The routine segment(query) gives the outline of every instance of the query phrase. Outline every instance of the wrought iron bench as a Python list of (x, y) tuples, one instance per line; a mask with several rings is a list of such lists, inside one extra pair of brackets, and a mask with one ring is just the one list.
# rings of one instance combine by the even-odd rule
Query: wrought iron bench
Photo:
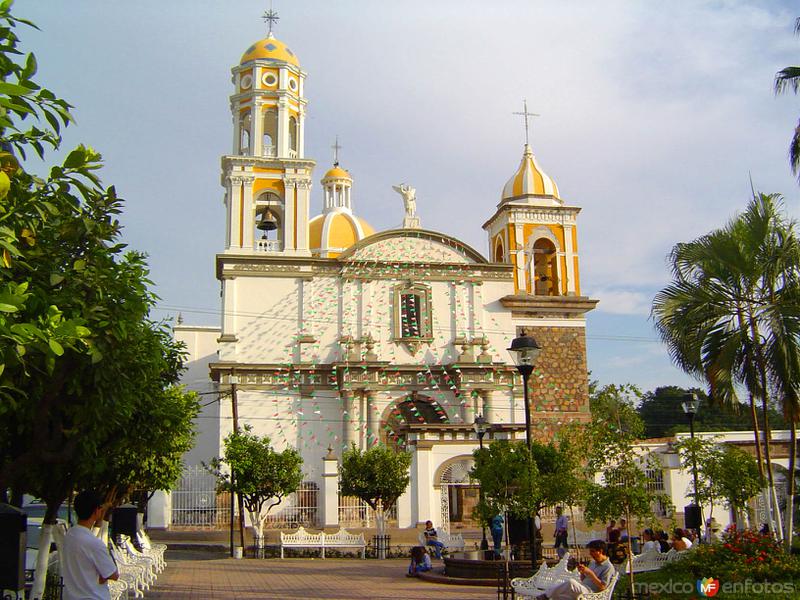
[(325, 558), (325, 552), (326, 548), (360, 548), (362, 557), (365, 558), (366, 543), (363, 534), (353, 534), (341, 529), (334, 534), (316, 533), (311, 533), (301, 526), (295, 533), (280, 533), (280, 548), (281, 558), (284, 558), (284, 548), (319, 548), (321, 558)]
[[(464, 550), (465, 544), (462, 534), (452, 534), (442, 530), (437, 530), (437, 540), (443, 543), (445, 549), (449, 552)], [(433, 546), (427, 546), (427, 541), (422, 531), (418, 535), (419, 544), (429, 550), (432, 550)]]
[(542, 562), (539, 569), (532, 577), (524, 578), (516, 578), (512, 579), (511, 584), (515, 594), (526, 597), (533, 597), (539, 595), (548, 588), (569, 578), (579, 579), (579, 573), (568, 570), (568, 565), (570, 558), (569, 553), (566, 553), (557, 564), (552, 567), (548, 567), (546, 563)]

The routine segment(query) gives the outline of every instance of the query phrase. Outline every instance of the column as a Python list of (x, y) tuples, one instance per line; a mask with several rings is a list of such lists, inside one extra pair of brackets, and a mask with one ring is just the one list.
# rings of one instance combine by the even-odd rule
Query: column
[(338, 527), (339, 523), (339, 480), (338, 461), (331, 448), (329, 448), (328, 453), (323, 459), (323, 467), (322, 471), (323, 483), (321, 496), (318, 500), (318, 509), (320, 513), (320, 518), (324, 527)]
[[(253, 156), (263, 157), (263, 130), (264, 132), (263, 121), (264, 117), (263, 112), (263, 104), (256, 98), (254, 98), (251, 114), (251, 125), (252, 135), (251, 144)], [(259, 79), (255, 77), (253, 86), (255, 87)], [(260, 68), (255, 70), (260, 73)]]
[(341, 390), (340, 395), (342, 402), (343, 428), (342, 433), (343, 447), (348, 450), (354, 442), (357, 446), (359, 441), (357, 435), (356, 427), (357, 423), (355, 411), (354, 398), (354, 393), (350, 390)]
[(494, 405), (494, 392), (490, 390), (481, 390), (479, 393), (480, 397), (481, 409), (482, 414), (486, 420), (487, 423), (492, 424), (497, 423), (497, 417), (495, 413), (496, 408)]
[[(278, 126), (276, 146), (277, 158), (288, 158), (288, 116), (287, 103), (284, 97), (278, 100)], [(285, 70), (281, 68), (281, 80), (285, 79)]]
[(516, 247), (514, 251), (516, 255), (516, 266), (515, 273), (518, 289), (521, 293), (527, 291), (525, 274), (526, 276), (526, 258), (524, 248), (525, 239), (524, 241), (523, 225), (519, 224), (515, 224), (515, 237)]
[(311, 179), (301, 179), (297, 181), (296, 194), (296, 212), (297, 214), (295, 248), (300, 255), (310, 255), (308, 237), (308, 229), (310, 205), (310, 199)]
[(475, 399), (471, 394), (466, 391), (462, 391), (459, 395), (463, 403), (463, 419), (465, 424), (472, 424), (475, 420)]
[(289, 251), (296, 248), (296, 243), (295, 232), (296, 226), (295, 222), (296, 192), (296, 181), (293, 179), (284, 178), (285, 197), (284, 202), (284, 251)]
[(229, 231), (230, 247), (235, 248), (242, 248), (242, 242), (242, 177), (232, 176), (228, 178), (228, 192), (230, 223)]
[(564, 226), (565, 244), (566, 275), (567, 279), (567, 295), (576, 295), (577, 292), (575, 283), (574, 260), (575, 255), (574, 250), (574, 227), (570, 225)]
[[(298, 116), (297, 135), (297, 158), (304, 158), (304, 131), (305, 111), (298, 98), (298, 104), (300, 108)], [(302, 81), (302, 78), (297, 78), (301, 81)]]
[(373, 390), (365, 390), (364, 395), (365, 399), (366, 421), (366, 443), (365, 445), (367, 449), (373, 446), (378, 441), (377, 432), (377, 423), (378, 419), (376, 402), (377, 398), (377, 392)]
[(254, 238), (255, 224), (255, 216), (253, 192), (254, 177), (243, 177), (242, 200), (242, 248), (253, 249), (255, 244)]
[[(232, 155), (239, 155), (240, 151), (241, 132), (240, 128), (239, 110), (238, 105), (231, 106), (232, 112), (232, 120), (233, 140)], [(238, 87), (238, 80), (237, 85)]]

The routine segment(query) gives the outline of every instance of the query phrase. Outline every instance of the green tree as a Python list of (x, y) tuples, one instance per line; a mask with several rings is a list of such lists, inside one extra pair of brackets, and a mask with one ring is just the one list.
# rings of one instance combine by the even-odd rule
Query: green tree
[[(777, 73), (775, 77), (774, 86), (775, 94), (778, 95), (782, 94), (789, 90), (796, 94), (800, 86), (800, 66), (788, 66)], [(788, 154), (793, 175), (800, 176), (800, 122), (795, 129), (789, 147)], [(800, 34), (800, 17), (795, 21), (794, 34)]]
[[(740, 402), (726, 404), (712, 403), (703, 389), (695, 387), (691, 388), (683, 388), (675, 386), (663, 386), (644, 394), (637, 410), (645, 425), (645, 438), (672, 436), (679, 432), (689, 431), (688, 419), (681, 406), (682, 399), (689, 393), (696, 393), (699, 403), (694, 422), (695, 431), (734, 431), (751, 430), (752, 424), (749, 406)], [(772, 428), (785, 428), (788, 424), (779, 411), (770, 405), (768, 412), (769, 421)]]
[[(637, 453), (634, 447), (635, 438), (632, 434), (613, 430), (601, 421), (590, 426), (586, 471), (589, 482), (586, 489), (586, 503), (583, 516), (589, 525), (597, 521), (604, 522), (623, 514), (630, 525), (635, 519), (640, 522), (646, 521), (652, 517), (652, 505), (658, 501), (667, 501), (663, 495), (652, 492), (648, 486), (647, 471), (661, 468), (650, 455)], [(634, 591), (634, 573), (628, 574), (631, 597)], [(628, 556), (633, 556), (630, 537), (627, 543)]]
[[(147, 265), (142, 254), (124, 251), (117, 219), (122, 205), (113, 187), (103, 188), (97, 172), (101, 165), (99, 153), (80, 145), (42, 178), (20, 168), (17, 158), (32, 152), (44, 159), (46, 148), (59, 148), (62, 128), (71, 123), (70, 106), (33, 80), (38, 66), (33, 55), (20, 52), (16, 28), (21, 24), (32, 24), (12, 16), (10, 0), (0, 3), (0, 149), (0, 309), (0, 494), (18, 503), (25, 492), (41, 497), (49, 505), (39, 547), (49, 548), (57, 508), (72, 490), (101, 480), (111, 448), (128, 436), (145, 437), (133, 427), (138, 411), (147, 405), (138, 401), (140, 393), (166, 389), (177, 381), (182, 365), (181, 349), (158, 333), (163, 327), (147, 319), (155, 298), (149, 288)], [(32, 595), (41, 597), (47, 566), (47, 552), (40, 552)]]
[(717, 466), (717, 473), (716, 478), (719, 488), (718, 495), (724, 499), (728, 508), (733, 510), (735, 516), (747, 509), (749, 500), (758, 494), (761, 488), (761, 479), (756, 462), (752, 455), (734, 446), (724, 445)]
[(476, 508), (477, 513), (483, 522), (487, 522), (496, 515), (510, 515), (522, 519), (533, 518), (540, 503), (542, 492), (538, 469), (532, 453), (524, 442), (515, 442), (500, 439), (494, 441), (482, 450), (478, 449), (473, 452), (474, 465), (470, 473), (471, 477), (479, 482), (482, 492), (482, 496)]
[(635, 385), (628, 383), (619, 385), (611, 384), (600, 387), (597, 381), (591, 381), (590, 386), (590, 410), (594, 422), (603, 421), (607, 426), (636, 437), (641, 437), (644, 432), (644, 425), (640, 416), (636, 411), (635, 404), (642, 396), (641, 391)]
[[(376, 445), (363, 451), (353, 445), (343, 452), (340, 468), (340, 491), (342, 495), (357, 497), (369, 505), (375, 513), (378, 535), (384, 535), (386, 527), (385, 511), (389, 510), (408, 487), (410, 480), (411, 453), (403, 451), (396, 451), (383, 445)], [(380, 546), (381, 554), (384, 546)], [(386, 558), (382, 554), (379, 558)]]
[[(302, 459), (297, 451), (291, 448), (278, 452), (273, 449), (267, 436), (260, 437), (252, 433), (251, 426), (245, 426), (244, 431), (233, 432), (224, 439), (224, 454), (222, 458), (213, 458), (209, 465), (209, 469), (217, 478), (217, 492), (235, 492), (242, 497), (255, 532), (256, 547), (260, 553), (263, 548), (263, 527), (270, 510), (281, 503), (285, 496), (295, 491), (302, 482)], [(230, 469), (235, 473), (231, 481)]]
[[(736, 390), (738, 385), (747, 390), (759, 468), (766, 473), (774, 532), (781, 530), (771, 458), (769, 412), (772, 400), (779, 403), (791, 424), (793, 456), (796, 450), (795, 425), (799, 411), (797, 383), (800, 379), (800, 323), (798, 274), (800, 270), (800, 250), (793, 223), (782, 215), (780, 196), (759, 194), (750, 201), (745, 211), (725, 226), (691, 242), (676, 244), (671, 253), (673, 282), (657, 294), (653, 306), (653, 314), (658, 332), (668, 347), (673, 361), (687, 372), (707, 382), (715, 403), (738, 404)], [(757, 416), (756, 401), (761, 403), (761, 423)], [(759, 431), (764, 430), (763, 460)]]

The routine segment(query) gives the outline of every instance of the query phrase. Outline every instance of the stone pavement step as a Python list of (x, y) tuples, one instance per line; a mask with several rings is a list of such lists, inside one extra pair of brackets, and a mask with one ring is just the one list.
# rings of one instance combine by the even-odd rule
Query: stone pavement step
[(495, 588), (438, 584), (404, 576), (409, 562), (404, 559), (380, 560), (340, 559), (254, 559), (234, 560), (219, 552), (188, 550), (167, 550), (168, 567), (159, 577), (155, 586), (145, 596), (146, 600), (288, 599), (309, 600), (319, 599), (334, 600), (485, 600), (496, 597)]

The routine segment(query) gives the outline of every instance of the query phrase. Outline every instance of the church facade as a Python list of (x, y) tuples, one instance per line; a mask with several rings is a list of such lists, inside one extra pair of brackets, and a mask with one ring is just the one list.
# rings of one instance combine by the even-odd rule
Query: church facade
[(523, 330), (542, 346), (529, 389), (533, 436), (546, 439), (566, 423), (589, 420), (584, 316), (597, 302), (581, 295), (577, 229), (578, 207), (565, 203), (554, 181), (542, 170), (526, 142), (520, 162), (506, 184), (498, 173), (499, 202), (487, 198), (488, 257), (447, 234), (422, 227), (416, 211), (415, 190), (408, 184), (394, 186), (406, 205), (402, 228), (378, 232), (356, 214), (357, 197), (351, 175), (336, 159), (322, 177), (316, 176), (316, 162), (305, 156), (306, 117), (305, 74), (294, 52), (271, 34), (246, 50), (233, 72), (231, 153), (221, 158), (221, 182), (225, 190), (225, 246), (216, 257), (216, 276), (222, 286), (220, 327), (175, 326), (174, 334), (190, 350), (186, 385), (220, 401), (207, 403), (198, 422), (198, 444), (184, 461), (194, 466), (222, 453), (223, 439), (232, 430), (234, 417), (260, 435), (268, 435), (276, 448), (295, 447), (304, 459), (305, 490), (313, 490), (317, 510), (308, 525), (335, 526), (341, 522), (335, 469), (344, 448), (387, 444), (413, 453), (412, 484), (395, 509), (398, 527), (412, 527), (428, 519), (443, 528), (469, 516), (468, 473), (478, 440), (472, 425), (479, 414), (490, 424), (485, 440), (525, 438), (522, 384), (507, 348)]

